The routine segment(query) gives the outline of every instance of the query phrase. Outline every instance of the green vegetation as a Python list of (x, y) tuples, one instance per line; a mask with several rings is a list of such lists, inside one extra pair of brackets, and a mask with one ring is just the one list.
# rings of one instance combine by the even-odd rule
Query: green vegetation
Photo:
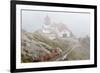
[[(68, 55), (65, 59), (62, 60), (82, 60), (89, 59), (90, 55), (89, 55), (90, 53), (89, 49), (89, 45), (86, 45), (88, 44), (89, 44), (89, 39), (88, 41), (85, 37), (85, 40), (80, 38), (80, 42), (78, 39), (72, 38), (64, 38), (66, 39), (61, 38), (57, 38), (52, 40), (48, 38), (45, 34), (38, 32), (31, 33), (25, 32), (21, 32), (23, 33), (22, 36), (22, 43), (21, 47), (22, 45), (21, 61), (22, 63), (35, 62), (46, 61), (50, 61), (52, 58), (57, 58), (58, 60), (59, 57), (63, 57), (64, 52), (70, 51), (73, 47), (74, 48)], [(74, 46), (77, 45), (77, 47)], [(57, 59), (55, 59), (53, 59), (55, 60)], [(86, 44), (85, 43), (86, 41)], [(60, 49), (57, 49), (58, 48)]]
[[(41, 42), (45, 44), (44, 47), (46, 46), (47, 48), (47, 46), (52, 48), (50, 49), (54, 48), (57, 48), (58, 47), (62, 49), (62, 50), (66, 50), (64, 49), (68, 48), (69, 43), (67, 41), (63, 41), (65, 40), (59, 38), (52, 40), (47, 37), (43, 34), (37, 33), (38, 32), (34, 33), (33, 34), (33, 39), (38, 42)], [(42, 45), (43, 45), (43, 44), (42, 43)]]

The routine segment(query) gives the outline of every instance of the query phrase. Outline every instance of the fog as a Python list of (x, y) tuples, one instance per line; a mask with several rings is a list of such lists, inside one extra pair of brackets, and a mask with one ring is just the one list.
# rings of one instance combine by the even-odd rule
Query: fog
[(43, 24), (44, 24), (45, 20), (44, 20), (47, 15), (51, 18), (52, 22), (60, 23), (64, 23), (74, 34), (75, 35), (78, 37), (80, 37), (85, 36), (90, 34), (90, 14), (88, 13), (76, 13), (72, 12), (74, 13), (70, 12), (54, 12), (50, 11), (52, 12), (48, 11), (29, 11), (23, 10), (22, 13), (22, 22), (21, 26), (22, 24), (22, 29), (23, 29), (29, 32), (34, 32), (36, 30), (41, 29)]

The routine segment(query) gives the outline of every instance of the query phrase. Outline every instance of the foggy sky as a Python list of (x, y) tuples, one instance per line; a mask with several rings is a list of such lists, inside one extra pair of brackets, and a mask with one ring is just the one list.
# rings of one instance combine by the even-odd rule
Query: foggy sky
[(40, 11), (29, 11), (23, 10), (22, 13), (22, 29), (23, 29), (29, 32), (33, 32), (38, 29), (42, 28), (43, 23), (44, 25), (45, 20), (44, 20), (47, 15), (50, 17), (53, 22), (60, 23), (64, 23), (74, 34), (75, 35), (78, 37), (82, 37), (83, 36), (91, 34), (90, 33), (90, 14), (88, 13), (78, 13), (64, 12), (54, 12)]

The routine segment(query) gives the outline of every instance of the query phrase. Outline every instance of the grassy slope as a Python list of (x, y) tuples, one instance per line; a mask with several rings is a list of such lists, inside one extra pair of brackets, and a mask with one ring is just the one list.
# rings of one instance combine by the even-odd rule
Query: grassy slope
[[(62, 50), (62, 54), (65, 50), (66, 51), (71, 48), (73, 47), (71, 46), (75, 46), (74, 45), (73, 41), (65, 39), (58, 38), (54, 40), (50, 40), (49, 38), (45, 36), (46, 35), (42, 33), (42, 34), (38, 32), (36, 32), (32, 33), (33, 34), (29, 33), (31, 34), (27, 33), (27, 39), (31, 42), (35, 42), (32, 44), (34, 44), (33, 48), (32, 48), (34, 53), (32, 53), (31, 57), (29, 54), (31, 53), (24, 52), (28, 55), (23, 55), (22, 53), (22, 62), (32, 62), (32, 60), (35, 55), (39, 56), (45, 54), (46, 52), (50, 52), (53, 50), (51, 49), (60, 48)], [(67, 60), (78, 60), (85, 59), (89, 59), (89, 51), (86, 52), (86, 49), (88, 49), (83, 46), (79, 47), (78, 47), (73, 50), (68, 56)], [(34, 46), (38, 47), (42, 47), (38, 49), (43, 50), (41, 52), (33, 50), (35, 49)], [(24, 45), (24, 51), (26, 47)], [(29, 47), (30, 48), (26, 50), (28, 50), (31, 48)], [(80, 43), (75, 43), (78, 44)], [(26, 43), (28, 43), (27, 41)]]

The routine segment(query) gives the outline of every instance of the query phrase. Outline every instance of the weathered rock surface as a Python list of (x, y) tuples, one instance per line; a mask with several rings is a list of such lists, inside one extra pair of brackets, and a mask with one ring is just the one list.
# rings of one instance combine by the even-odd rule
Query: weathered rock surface
[(31, 33), (24, 31), (22, 31), (21, 38), (21, 62), (23, 63), (32, 62), (36, 62), (51, 61), (55, 61), (70, 60), (85, 60), (90, 58), (90, 42), (89, 37), (81, 38), (80, 39), (76, 38), (68, 38), (60, 39), (62, 38), (57, 38), (53, 40), (50, 40), (47, 36), (46, 38), (45, 34), (38, 32)]

